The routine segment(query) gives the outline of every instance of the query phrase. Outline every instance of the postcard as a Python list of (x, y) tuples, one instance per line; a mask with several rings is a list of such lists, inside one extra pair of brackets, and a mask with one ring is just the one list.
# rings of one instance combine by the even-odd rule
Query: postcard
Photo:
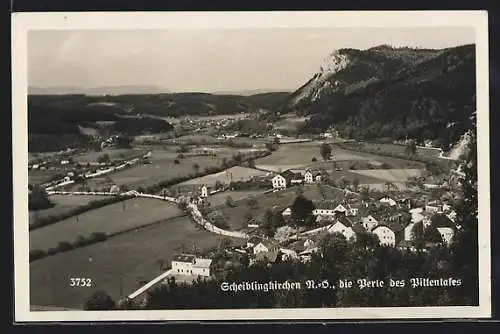
[(491, 317), (490, 264), (488, 21), (487, 11), (333, 12), (162, 12), (12, 13), (13, 139), (15, 322), (56, 322), (166, 320), (183, 321), (448, 319)]

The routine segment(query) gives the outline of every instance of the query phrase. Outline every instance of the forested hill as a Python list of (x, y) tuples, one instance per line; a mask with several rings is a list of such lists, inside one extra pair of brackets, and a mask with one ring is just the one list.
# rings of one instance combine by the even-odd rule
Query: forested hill
[(321, 132), (333, 125), (342, 135), (360, 139), (370, 139), (384, 137), (393, 139), (412, 138), (438, 140), (446, 150), (450, 143), (456, 142), (463, 133), (471, 127), (470, 116), (475, 110), (476, 83), (475, 68), (475, 45), (468, 45), (439, 50), (396, 48), (384, 45), (365, 50), (341, 49), (331, 53), (314, 77), (288, 97), (283, 108), (285, 112), (294, 111), (300, 115), (311, 115), (311, 119), (301, 127), (300, 132)]

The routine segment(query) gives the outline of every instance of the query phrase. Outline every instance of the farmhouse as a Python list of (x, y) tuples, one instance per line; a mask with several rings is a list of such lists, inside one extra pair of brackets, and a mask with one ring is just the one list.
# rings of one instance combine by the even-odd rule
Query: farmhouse
[(260, 253), (267, 252), (271, 252), (275, 251), (279, 249), (278, 244), (275, 240), (265, 239), (260, 242), (256, 245), (255, 245), (253, 249), (253, 253), (256, 255)]
[(411, 222), (411, 223), (407, 225), (404, 229), (404, 241), (413, 241), (414, 237), (413, 233), (413, 229), (416, 223), (415, 222)]
[(391, 246), (389, 247), (394, 247), (396, 243), (396, 238), (395, 233), (387, 226), (383, 225), (379, 225), (373, 229), (372, 232), (374, 234), (379, 238), (379, 241), (380, 245)]
[(313, 183), (314, 181), (319, 182), (321, 181), (321, 173), (308, 170), (307, 170), (304, 175), (304, 182), (307, 183)]
[(292, 213), (291, 208), (287, 207), (289, 208), (285, 208), (287, 209), (283, 210), (282, 215), (283, 217), (287, 217), (291, 216)]
[(171, 263), (172, 271), (173, 269), (174, 274), (185, 275), (202, 276), (206, 277), (210, 276), (211, 272), (211, 268), (212, 260), (210, 259), (198, 258), (194, 255), (190, 254), (179, 254), (175, 255)]
[(352, 239), (350, 238), (355, 238), (355, 233), (352, 229), (352, 223), (347, 217), (343, 217), (341, 216), (328, 230), (329, 233), (341, 233), (348, 240)]
[(318, 215), (325, 216), (333, 216), (337, 213), (342, 213), (342, 211), (336, 211), (336, 209), (340, 206), (328, 201), (319, 201), (315, 203), (315, 208), (312, 213), (315, 216), (320, 216)]
[(273, 189), (278, 190), (285, 189), (287, 186), (287, 180), (283, 176), (279, 174), (272, 178), (272, 183)]
[(192, 274), (200, 276), (209, 277), (211, 273), (211, 268), (212, 260), (210, 259), (196, 258), (194, 263), (192, 267)]
[(177, 274), (191, 275), (193, 272), (193, 265), (196, 259), (196, 256), (188, 254), (179, 254), (175, 256), (174, 255), (173, 261), (172, 259), (171, 265), (173, 272)]
[(256, 245), (262, 241), (262, 239), (256, 236), (253, 236), (247, 240), (247, 248), (252, 248), (256, 246)]

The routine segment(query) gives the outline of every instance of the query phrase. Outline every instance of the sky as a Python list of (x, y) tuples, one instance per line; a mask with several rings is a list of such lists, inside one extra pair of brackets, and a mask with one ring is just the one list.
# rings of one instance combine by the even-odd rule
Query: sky
[(28, 78), (29, 86), (46, 88), (64, 86), (90, 88), (105, 86), (155, 86), (176, 92), (190, 91), (209, 92), (221, 92), (255, 90), (295, 90), (312, 77), (319, 69), (322, 62), (333, 50), (343, 48), (365, 49), (382, 44), (426, 48), (442, 48), (474, 43), (475, 39), (473, 27), (438, 27), (408, 28), (299, 28), (196, 30), (106, 30), (96, 31), (40, 30), (30, 31), (28, 35)]

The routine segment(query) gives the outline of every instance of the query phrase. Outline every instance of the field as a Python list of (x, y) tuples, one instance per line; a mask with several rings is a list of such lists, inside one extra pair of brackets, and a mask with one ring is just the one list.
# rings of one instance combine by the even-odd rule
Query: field
[(198, 185), (214, 185), (218, 181), (224, 184), (228, 184), (233, 181), (233, 182), (242, 181), (247, 181), (254, 177), (259, 176), (264, 176), (269, 173), (262, 171), (250, 168), (235, 166), (224, 171), (189, 180), (179, 184), (180, 185), (189, 185), (193, 184)]
[(214, 207), (221, 206), (225, 205), (227, 197), (230, 196), (234, 202), (240, 201), (246, 199), (251, 195), (257, 196), (262, 195), (263, 191), (252, 190), (254, 191), (227, 191), (214, 194), (208, 197), (207, 200), (213, 208)]
[(30, 211), (29, 216), (30, 224), (34, 222), (38, 219), (45, 218), (49, 216), (56, 216), (72, 210), (77, 207), (87, 204), (92, 201), (100, 200), (106, 198), (110, 198), (107, 196), (77, 196), (57, 195), (53, 195), (49, 198), (55, 205), (51, 208), (43, 210), (35, 211)]
[[(283, 170), (289, 166), (305, 166), (310, 165), (314, 157), (318, 161), (322, 160), (320, 152), (320, 142), (307, 142), (303, 143), (284, 144), (279, 146), (278, 150), (274, 152), (270, 155), (257, 160), (256, 161), (256, 166), (264, 165), (281, 167)], [(352, 152), (333, 147), (332, 150), (333, 159), (337, 161), (342, 160), (363, 160), (368, 158), (357, 154), (356, 152)], [(297, 169), (301, 167), (293, 167)]]
[[(216, 246), (220, 240), (219, 236), (200, 229), (187, 217), (177, 217), (164, 222), (135, 231), (116, 236), (104, 242), (62, 253), (30, 263), (30, 304), (41, 306), (55, 306), (73, 308), (81, 308), (84, 302), (94, 291), (104, 290), (115, 300), (130, 294), (141, 286), (140, 281), (149, 281), (161, 273), (159, 260), (164, 261), (166, 267), (169, 267), (174, 254), (181, 251), (183, 244), (186, 252), (191, 252), (194, 244), (198, 250)], [(69, 277), (84, 277), (92, 279), (92, 288), (75, 288), (69, 286)], [(237, 242), (233, 238), (233, 245)]]
[[(375, 150), (383, 152), (396, 154), (400, 154), (404, 155), (406, 146), (398, 144), (382, 143), (364, 142), (362, 143), (356, 143), (352, 145), (359, 145), (361, 144), (363, 148), (371, 150)], [(438, 158), (440, 154), (440, 149), (425, 148), (419, 147), (417, 149), (417, 155), (423, 157)]]
[(53, 171), (45, 170), (46, 171), (38, 170), (28, 170), (28, 182), (31, 184), (42, 184), (47, 182), (55, 175), (59, 173), (57, 171)]
[[(221, 166), (223, 158), (230, 159), (235, 151), (228, 150), (218, 153), (216, 157), (208, 156), (187, 156), (183, 159), (179, 159), (179, 164), (174, 164), (177, 154), (172, 152), (157, 150), (152, 152), (150, 159), (152, 164), (144, 164), (133, 167), (114, 173), (107, 175), (116, 184), (129, 186), (130, 188), (145, 187), (151, 186), (161, 181), (167, 180), (176, 177), (183, 177), (194, 173), (194, 165), (198, 163), (199, 171), (203, 171), (205, 167)], [(87, 183), (91, 189), (99, 188), (106, 177), (90, 179)], [(80, 186), (76, 185), (71, 188), (75, 190)]]
[(86, 212), (76, 217), (72, 217), (62, 221), (30, 232), (30, 250), (37, 249), (46, 250), (53, 247), (56, 247), (59, 242), (74, 242), (79, 235), (86, 237), (95, 232), (101, 232), (109, 234), (115, 233), (138, 227), (184, 214), (179, 208), (173, 204), (159, 200), (139, 198), (135, 198), (123, 202), (117, 203)]
[(418, 169), (382, 169), (378, 170), (352, 170), (351, 173), (357, 174), (361, 176), (368, 176), (380, 179), (385, 181), (392, 182), (405, 182), (408, 178), (413, 177), (417, 177), (422, 175), (422, 170)]
[(104, 149), (100, 152), (93, 151), (89, 151), (79, 155), (74, 156), (74, 160), (81, 163), (93, 162), (97, 162), (98, 157), (102, 156), (104, 154), (108, 154), (111, 160), (115, 160), (130, 159), (140, 155), (148, 152), (140, 150), (132, 149)]

